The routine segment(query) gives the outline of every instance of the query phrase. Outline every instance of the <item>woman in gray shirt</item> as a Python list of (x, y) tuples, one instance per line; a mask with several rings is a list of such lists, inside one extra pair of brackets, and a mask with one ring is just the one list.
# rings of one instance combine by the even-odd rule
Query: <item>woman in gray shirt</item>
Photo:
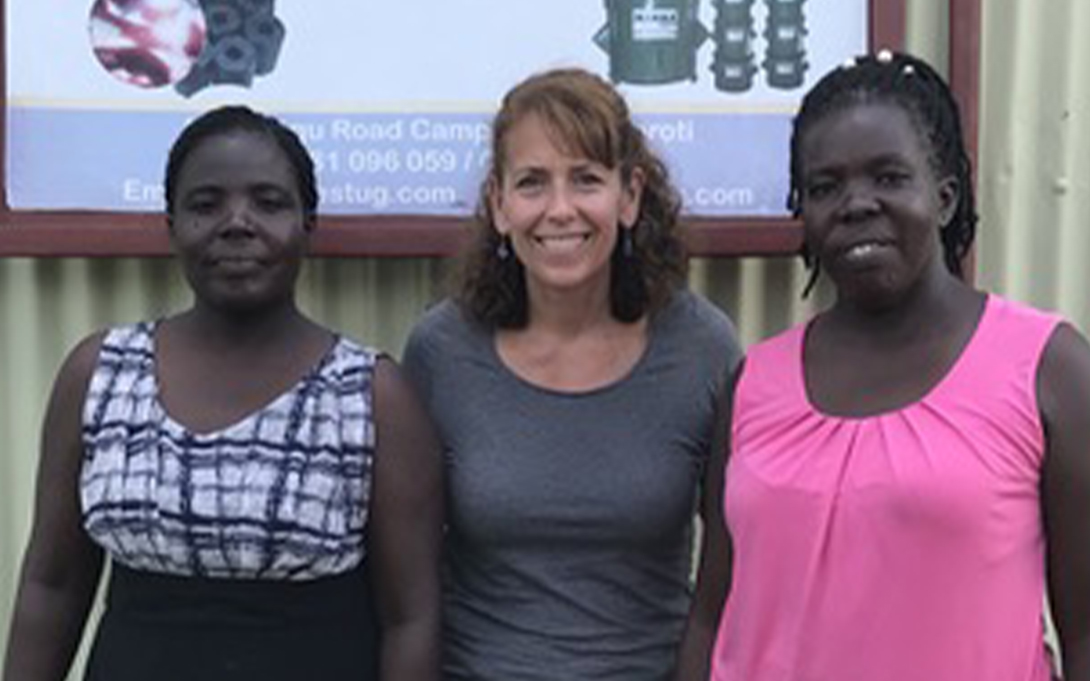
[(730, 320), (714, 306), (684, 289), (685, 257), (678, 232), (679, 200), (661, 161), (652, 154), (618, 92), (597, 75), (568, 68), (531, 76), (508, 93), (493, 124), (492, 160), (477, 212), (477, 238), (464, 260), (457, 295), (430, 311), (412, 332), (403, 361), (431, 410), (445, 445), (449, 511), (445, 560), (444, 663), (447, 678), (494, 681), (549, 679), (661, 681), (671, 674), (688, 607), (693, 512), (712, 450), (721, 384), (741, 355)]

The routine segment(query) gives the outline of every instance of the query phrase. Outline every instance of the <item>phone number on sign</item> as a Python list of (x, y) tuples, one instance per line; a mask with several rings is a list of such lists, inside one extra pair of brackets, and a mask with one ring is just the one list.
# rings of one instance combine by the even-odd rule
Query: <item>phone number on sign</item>
[(397, 173), (404, 172), (415, 174), (448, 174), (475, 171), (483, 167), (487, 160), (487, 153), (477, 149), (468, 150), (460, 153), (450, 148), (432, 149), (407, 149), (352, 148), (347, 150), (317, 150), (312, 154), (318, 172), (360, 174)]

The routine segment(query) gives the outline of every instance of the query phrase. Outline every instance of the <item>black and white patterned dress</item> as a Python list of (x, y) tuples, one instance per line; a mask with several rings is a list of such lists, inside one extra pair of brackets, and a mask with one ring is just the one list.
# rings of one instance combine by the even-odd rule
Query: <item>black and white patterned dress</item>
[(340, 337), (312, 371), (267, 405), (219, 431), (197, 434), (172, 419), (161, 404), (155, 371), (154, 322), (111, 329), (102, 345), (83, 412), (84, 455), (79, 488), (86, 531), (110, 555), (112, 568), (107, 607), (88, 666), (87, 679), (223, 679), (369, 678), (375, 664), (374, 627), (365, 577), (365, 539), (375, 438), (371, 390), (376, 353)]

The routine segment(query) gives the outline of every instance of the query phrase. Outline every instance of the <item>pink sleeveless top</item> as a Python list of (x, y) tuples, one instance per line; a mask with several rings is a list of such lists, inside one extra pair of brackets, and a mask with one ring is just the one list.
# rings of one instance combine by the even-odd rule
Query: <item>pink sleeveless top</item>
[(1059, 319), (991, 295), (976, 331), (948, 374), (920, 400), (900, 409), (868, 417), (834, 417), (818, 412), (808, 401), (801, 364), (805, 324), (752, 348), (736, 390), (732, 448), (726, 473), (725, 514), (734, 547), (733, 579), (713, 654), (713, 681), (1048, 681), (1050, 670), (1043, 640), (1044, 541), (1038, 488), (1045, 444), (1035, 391), (1038, 361)]

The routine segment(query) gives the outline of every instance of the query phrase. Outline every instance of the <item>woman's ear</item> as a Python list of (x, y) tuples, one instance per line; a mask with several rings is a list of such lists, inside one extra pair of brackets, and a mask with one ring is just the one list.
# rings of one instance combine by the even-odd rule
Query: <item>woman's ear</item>
[(626, 228), (630, 228), (635, 225), (639, 217), (642, 195), (646, 180), (646, 175), (642, 167), (635, 167), (631, 171), (627, 180), (622, 188), (622, 203), (620, 209), (620, 222)]
[(940, 227), (944, 227), (949, 224), (955, 213), (960, 199), (960, 185), (957, 179), (952, 175), (939, 180), (937, 189), (937, 193), (939, 204), (939, 223)]
[(487, 199), (494, 228), (501, 236), (505, 236), (509, 230), (503, 210), (502, 189), (500, 182), (502, 182), (493, 176), (489, 178), (487, 185)]
[(317, 224), (317, 215), (311, 214), (304, 218), (304, 230), (302, 244), (302, 252), (305, 257), (310, 256), (312, 252), (314, 235)]

